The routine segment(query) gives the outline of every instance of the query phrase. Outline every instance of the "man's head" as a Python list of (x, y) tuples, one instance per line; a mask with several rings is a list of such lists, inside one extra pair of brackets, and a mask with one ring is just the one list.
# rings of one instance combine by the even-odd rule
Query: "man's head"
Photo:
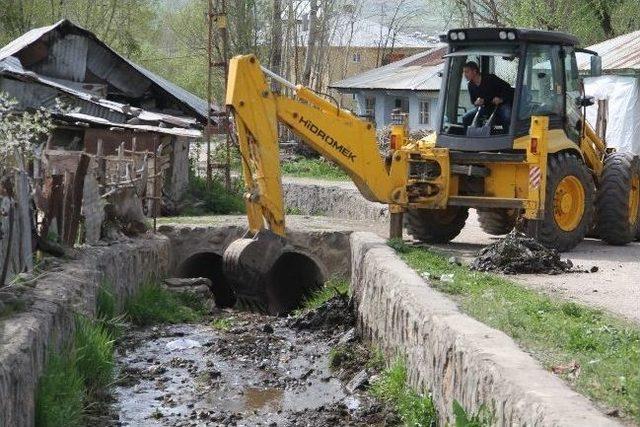
[(478, 64), (472, 61), (468, 61), (463, 67), (463, 72), (464, 76), (467, 80), (471, 82), (475, 82), (480, 75), (480, 70)]

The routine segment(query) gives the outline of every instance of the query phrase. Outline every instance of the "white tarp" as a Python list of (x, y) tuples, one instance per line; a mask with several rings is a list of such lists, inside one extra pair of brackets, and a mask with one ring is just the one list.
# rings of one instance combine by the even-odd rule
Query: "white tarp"
[[(593, 96), (597, 99), (608, 99), (608, 118), (606, 138), (608, 146), (616, 148), (620, 151), (629, 151), (640, 155), (640, 79), (632, 77), (605, 75), (605, 76), (585, 78), (585, 91), (588, 96)], [(597, 106), (587, 107), (587, 121), (595, 127), (597, 115)]]

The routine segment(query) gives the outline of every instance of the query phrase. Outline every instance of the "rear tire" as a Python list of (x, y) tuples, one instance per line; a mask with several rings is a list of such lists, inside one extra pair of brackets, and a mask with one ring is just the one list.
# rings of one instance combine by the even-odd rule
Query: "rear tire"
[(593, 178), (582, 160), (575, 154), (566, 152), (550, 156), (548, 160), (544, 219), (539, 221), (528, 221), (526, 225), (526, 232), (544, 245), (562, 252), (571, 250), (583, 240), (592, 223), (594, 212), (595, 190)]
[(630, 153), (613, 153), (606, 157), (597, 200), (597, 230), (601, 239), (611, 245), (624, 245), (636, 239), (639, 231), (640, 179), (640, 167), (638, 158)]
[(409, 209), (404, 215), (405, 225), (407, 232), (417, 240), (426, 243), (446, 243), (457, 237), (463, 228), (468, 217), (468, 208), (464, 207), (449, 207), (443, 210), (437, 209)]
[(478, 210), (478, 218), (481, 229), (486, 233), (494, 236), (507, 235), (515, 226), (518, 215), (516, 210), (512, 209), (494, 208)]

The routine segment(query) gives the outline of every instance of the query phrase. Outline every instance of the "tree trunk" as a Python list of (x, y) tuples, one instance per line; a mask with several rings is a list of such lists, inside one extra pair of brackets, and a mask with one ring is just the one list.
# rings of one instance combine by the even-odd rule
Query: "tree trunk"
[[(273, 0), (273, 19), (272, 23), (273, 27), (271, 44), (270, 67), (272, 71), (278, 74), (282, 74), (282, 51), (283, 45), (282, 22), (282, 15), (281, 0)], [(272, 89), (277, 90), (278, 86), (275, 82)]]
[(318, 14), (318, 0), (310, 0), (309, 27), (307, 42), (307, 47), (303, 75), (303, 84), (307, 86), (310, 84), (313, 59), (318, 32), (317, 14)]

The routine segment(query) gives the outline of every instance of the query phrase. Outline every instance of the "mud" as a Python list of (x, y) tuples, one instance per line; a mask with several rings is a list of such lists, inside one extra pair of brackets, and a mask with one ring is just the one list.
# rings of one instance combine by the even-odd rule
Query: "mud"
[[(357, 389), (347, 387), (356, 373), (330, 367), (331, 348), (355, 341), (348, 298), (338, 296), (321, 308), (298, 319), (272, 317), (243, 312), (221, 311), (204, 324), (169, 325), (129, 331), (118, 343), (117, 367), (120, 379), (115, 390), (115, 399), (107, 425), (141, 426), (152, 425), (181, 426), (251, 426), (255, 425), (276, 426), (395, 425), (398, 418), (391, 410), (367, 394), (362, 378), (357, 379)], [(364, 357), (363, 353), (352, 353), (357, 357)]]
[(297, 317), (290, 318), (288, 323), (295, 329), (308, 329), (316, 331), (327, 331), (332, 334), (344, 332), (354, 326), (356, 321), (355, 312), (352, 301), (346, 294), (338, 294), (316, 309), (307, 312)]
[(586, 272), (585, 270), (574, 266), (571, 260), (562, 260), (558, 251), (546, 248), (534, 239), (514, 230), (502, 239), (485, 247), (479, 251), (477, 256), (470, 265), (471, 269), (481, 271), (493, 271), (508, 274), (535, 273), (558, 274), (569, 272)]

